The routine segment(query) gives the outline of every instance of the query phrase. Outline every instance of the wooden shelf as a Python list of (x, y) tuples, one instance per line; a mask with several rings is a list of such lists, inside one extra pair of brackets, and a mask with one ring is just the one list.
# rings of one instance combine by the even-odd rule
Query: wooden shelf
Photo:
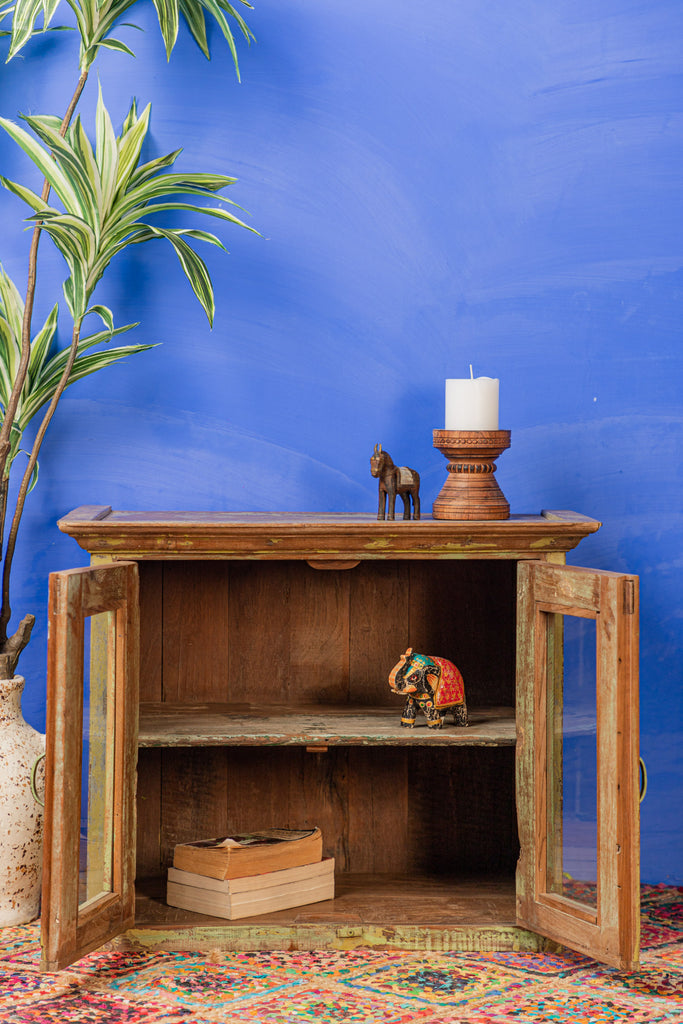
[(152, 878), (136, 884), (136, 925), (115, 942), (118, 948), (192, 949), (213, 948), (248, 950), (261, 948), (262, 937), (267, 936), (267, 948), (290, 949), (294, 935), (296, 949), (339, 949), (361, 947), (424, 949), (426, 941), (432, 950), (539, 949), (546, 945), (540, 937), (515, 926), (515, 878), (458, 878), (437, 876), (349, 874), (341, 873), (335, 878), (335, 899), (275, 913), (231, 921), (167, 907), (164, 897), (164, 881)]
[(186, 704), (149, 702), (140, 704), (138, 743), (140, 747), (263, 746), (301, 746), (323, 749), (330, 746), (512, 746), (517, 742), (514, 708), (475, 708), (469, 710), (470, 725), (466, 728), (454, 726), (450, 717), (440, 730), (429, 729), (424, 718), (419, 717), (413, 730), (400, 725), (401, 704), (395, 708), (377, 708), (317, 705), (297, 707), (238, 704)]

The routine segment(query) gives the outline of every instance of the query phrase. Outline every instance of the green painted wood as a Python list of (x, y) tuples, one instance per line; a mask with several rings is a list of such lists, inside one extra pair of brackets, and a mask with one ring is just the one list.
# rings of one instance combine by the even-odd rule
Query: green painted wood
[(111, 948), (142, 951), (151, 949), (173, 951), (218, 949), (223, 950), (306, 950), (397, 949), (409, 951), (462, 952), (512, 951), (529, 952), (556, 950), (561, 947), (532, 932), (513, 926), (466, 926), (448, 927), (341, 925), (320, 923), (288, 926), (262, 925), (199, 926), (181, 929), (163, 928), (137, 928), (129, 930), (111, 943)]

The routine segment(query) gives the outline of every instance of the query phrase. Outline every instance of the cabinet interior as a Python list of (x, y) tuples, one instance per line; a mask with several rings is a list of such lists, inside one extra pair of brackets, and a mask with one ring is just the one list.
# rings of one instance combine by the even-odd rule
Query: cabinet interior
[[(501, 921), (514, 924), (514, 875), (519, 849), (516, 812), (514, 747), (516, 563), (508, 560), (407, 560), (366, 560), (349, 569), (318, 569), (302, 561), (141, 561), (141, 711), (138, 792), (137, 878), (140, 891), (154, 892), (154, 880), (163, 880), (175, 843), (252, 828), (321, 826), (325, 856), (334, 856), (337, 879), (336, 913), (346, 905), (352, 918), (373, 899), (390, 917), (401, 894), (401, 913), (407, 920), (450, 910), (451, 916), (486, 917), (497, 899), (506, 905)], [(399, 729), (403, 700), (388, 689), (388, 674), (407, 647), (453, 660), (464, 676), (470, 720), (493, 718), (484, 738), (450, 723), (434, 734), (420, 717), (414, 730)], [(313, 711), (338, 723), (347, 714), (368, 718), (367, 736), (310, 743), (301, 735), (300, 714)], [(257, 715), (264, 724), (260, 739), (217, 735), (215, 722), (209, 741), (201, 728), (214, 708), (225, 722), (235, 715)], [(396, 728), (396, 741), (373, 741), (373, 718), (378, 712)], [(291, 733), (277, 743), (267, 736), (270, 718), (291, 721)], [(317, 913), (315, 905), (297, 910), (297, 919)], [(173, 723), (186, 725), (183, 740)]]

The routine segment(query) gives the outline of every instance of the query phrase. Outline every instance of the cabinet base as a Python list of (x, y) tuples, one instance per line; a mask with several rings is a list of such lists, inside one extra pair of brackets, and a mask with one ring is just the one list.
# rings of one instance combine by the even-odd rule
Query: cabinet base
[(398, 949), (409, 951), (539, 951), (560, 948), (534, 933), (516, 926), (514, 881), (467, 880), (343, 874), (337, 876), (335, 900), (232, 922), (167, 907), (161, 895), (163, 885), (159, 879), (145, 886), (147, 892), (138, 891), (135, 926), (111, 943), (117, 949), (202, 950), (346, 950), (359, 948)]
[(558, 951), (561, 947), (530, 931), (514, 926), (437, 926), (421, 928), (399, 925), (390, 928), (367, 925), (358, 927), (303, 924), (294, 927), (258, 926), (187, 926), (182, 928), (136, 927), (127, 931), (103, 948), (133, 951), (157, 950), (162, 951), (265, 951), (269, 950), (300, 951), (311, 950), (394, 949), (417, 952), (541, 952)]

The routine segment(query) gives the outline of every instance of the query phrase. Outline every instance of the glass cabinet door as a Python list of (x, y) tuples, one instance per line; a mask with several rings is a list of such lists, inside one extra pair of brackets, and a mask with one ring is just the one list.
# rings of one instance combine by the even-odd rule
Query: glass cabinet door
[(41, 922), (42, 970), (58, 971), (133, 924), (134, 916), (135, 827), (135, 772), (137, 752), (138, 666), (138, 575), (136, 563), (123, 562), (50, 574), (49, 584), (45, 830)]
[(624, 970), (637, 968), (639, 953), (639, 769), (638, 746), (638, 577), (550, 564), (538, 561), (518, 564), (517, 793), (521, 850), (517, 882), (517, 923), (582, 953)]

